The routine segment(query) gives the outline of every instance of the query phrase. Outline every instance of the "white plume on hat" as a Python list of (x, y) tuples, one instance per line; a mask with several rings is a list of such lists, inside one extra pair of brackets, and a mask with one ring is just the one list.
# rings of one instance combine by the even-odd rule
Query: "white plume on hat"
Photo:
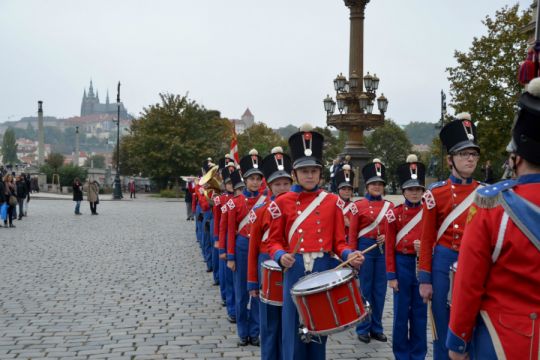
[(471, 120), (471, 114), (467, 112), (463, 112), (458, 114), (457, 113), (456, 118), (459, 120)]
[(413, 163), (418, 162), (418, 158), (417, 155), (413, 154), (411, 154), (407, 156), (406, 162), (409, 163)]
[(274, 147), (271, 151), (272, 154), (281, 153), (283, 153), (283, 148), (281, 146), (278, 146)]
[(300, 131), (305, 132), (309, 132), (313, 130), (313, 126), (311, 124), (307, 123), (306, 123), (302, 125), (301, 125), (299, 129)]
[(529, 92), (532, 96), (539, 97), (540, 99), (540, 78), (536, 78), (532, 80), (531, 80), (528, 85), (527, 88), (527, 92)]
[(344, 164), (346, 165), (343, 165), (342, 169), (345, 170), (351, 170), (351, 166), (348, 164)]
[(249, 155), (258, 155), (258, 151), (256, 149), (252, 149), (249, 151)]
[(375, 163), (382, 163), (382, 161), (380, 159), (376, 158), (374, 158), (372, 162)]

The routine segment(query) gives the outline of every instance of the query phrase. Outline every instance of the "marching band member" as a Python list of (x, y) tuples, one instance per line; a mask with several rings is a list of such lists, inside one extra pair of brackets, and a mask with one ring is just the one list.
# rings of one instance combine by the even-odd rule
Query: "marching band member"
[(263, 174), (260, 168), (262, 164), (262, 159), (256, 150), (252, 149), (249, 154), (240, 159), (240, 166), (246, 185), (244, 191), (227, 202), (228, 210), (227, 265), (234, 273), (237, 330), (240, 338), (239, 345), (244, 346), (251, 344), (255, 346), (260, 346), (259, 333), (259, 311), (257, 298), (250, 298), (247, 286), (247, 267), (249, 239), (249, 216), (252, 208), (264, 202), (266, 196), (259, 191), (262, 183)]
[(214, 221), (213, 232), (214, 249), (213, 256), (213, 265), (214, 271), (218, 268), (218, 281), (223, 304), (226, 306), (226, 300), (227, 294), (225, 282), (226, 282), (226, 259), (221, 259), (220, 256), (219, 236), (222, 208), (233, 195), (233, 190), (230, 178), (230, 173), (235, 170), (234, 162), (231, 162), (227, 154), (225, 158), (221, 159), (219, 163), (222, 182), (222, 188), (223, 190), (221, 194), (214, 196), (213, 217)]
[(355, 204), (358, 212), (351, 217), (350, 223), (349, 242), (352, 248), (364, 250), (375, 243), (379, 243), (379, 249), (366, 254), (366, 258), (359, 275), (362, 293), (373, 309), (371, 315), (367, 320), (360, 323), (356, 328), (357, 337), (361, 342), (369, 343), (371, 338), (385, 343), (387, 339), (383, 332), (382, 317), (387, 286), (384, 250), (386, 219), (385, 215), (389, 209), (394, 208), (392, 203), (383, 199), (384, 189), (386, 182), (385, 167), (378, 158), (367, 164), (361, 169), (367, 192), (364, 199), (358, 200)]
[(447, 159), (448, 164), (451, 169), (451, 174), (449, 179), (431, 185), (430, 189), (424, 193), (422, 234), (418, 277), (420, 284), (420, 293), (425, 302), (431, 301), (434, 322), (437, 339), (433, 341), (434, 351), (434, 359), (448, 359), (448, 350), (445, 345), (450, 311), (447, 302), (449, 290), (449, 270), (451, 266), (457, 259), (468, 210), (474, 199), (474, 193), (480, 183), (472, 178), (478, 162), (480, 147), (475, 143), (476, 135), (476, 129), (470, 118), (470, 114), (460, 114), (457, 119), (444, 126), (440, 133), (440, 139), (447, 149), (448, 154)]
[(462, 241), (452, 299), (449, 329), (446, 341), (452, 359), (467, 359), (469, 354), (472, 359), (538, 359), (540, 354), (539, 340), (540, 336), (540, 251), (540, 163), (540, 79), (536, 78), (529, 83), (527, 91), (519, 98), (519, 109), (512, 131), (512, 139), (507, 149), (510, 153), (509, 162), (518, 178), (514, 180), (506, 180), (477, 191), (474, 205), (470, 209), (467, 218), (468, 223)]
[[(202, 217), (202, 221), (200, 226), (200, 230), (202, 238), (202, 249), (203, 257), (207, 267), (207, 272), (212, 272), (212, 254), (213, 248), (212, 235), (213, 217), (211, 200), (214, 192), (208, 188), (208, 184), (205, 184), (201, 187), (199, 187), (197, 203), (200, 207)], [(208, 158), (203, 165), (204, 175), (215, 165), (211, 162), (211, 158)]]
[[(274, 201), (277, 197), (289, 191), (292, 184), (292, 163), (290, 157), (283, 153), (282, 147), (275, 147), (270, 155), (263, 159), (263, 173), (272, 194), (271, 198), (254, 211), (250, 232), (248, 262), (248, 289), (252, 297), (258, 297), (261, 279), (260, 272), (261, 264), (270, 258), (266, 247), (271, 218), (270, 214), (267, 210), (270, 201)], [(281, 329), (282, 325), (281, 318), (282, 314), (281, 307), (265, 303), (261, 301), (259, 305), (261, 345), (261, 360), (282, 360), (282, 333)]]
[(339, 198), (338, 201), (338, 205), (342, 210), (344, 216), (345, 232), (347, 243), (349, 243), (348, 238), (349, 233), (350, 221), (351, 217), (358, 212), (355, 204), (351, 201), (353, 194), (353, 183), (355, 175), (351, 168), (350, 164), (345, 164), (334, 176), (334, 180), (337, 187), (338, 194)]
[[(239, 169), (229, 172), (227, 182), (227, 173), (224, 174), (225, 184), (227, 191), (232, 190), (233, 194), (229, 197), (227, 202), (221, 206), (222, 215), (221, 213), (219, 232), (219, 246), (220, 258), (225, 264), (225, 280), (227, 317), (228, 321), (232, 323), (236, 323), (236, 300), (234, 282), (234, 273), (227, 265), (227, 250), (229, 242), (228, 233), (228, 214), (229, 206), (234, 204), (229, 202), (231, 199), (242, 194), (245, 186), (242, 176)], [(229, 171), (232, 169), (228, 166)]]
[[(302, 343), (299, 333), (299, 317), (290, 292), (294, 284), (305, 274), (327, 270), (336, 266), (336, 260), (330, 255), (331, 251), (346, 260), (352, 257), (351, 264), (357, 268), (363, 261), (363, 255), (358, 252), (353, 252), (347, 245), (345, 239), (343, 214), (337, 203), (338, 199), (336, 195), (325, 192), (318, 187), (322, 171), (323, 135), (313, 131), (311, 126), (304, 126), (289, 138), (289, 146), (293, 161), (293, 174), (297, 182), (288, 193), (283, 194), (270, 203), (267, 209), (272, 219), (268, 241), (268, 247), (271, 257), (284, 268), (283, 289), (282, 329), (283, 359), (287, 360), (316, 359), (324, 359), (327, 337), (322, 336), (318, 342)], [(298, 249), (297, 253), (288, 253), (289, 249)]]
[(397, 170), (398, 177), (405, 200), (404, 204), (398, 205), (386, 213), (387, 222), (386, 229), (386, 268), (389, 287), (393, 289), (393, 317), (392, 348), (396, 360), (416, 360), (425, 359), (427, 352), (427, 340), (426, 336), (427, 320), (427, 308), (419, 294), (419, 284), (416, 277), (417, 251), (422, 227), (422, 196), (425, 189), (425, 164), (419, 163), (416, 155), (408, 155), (406, 163), (400, 165)]

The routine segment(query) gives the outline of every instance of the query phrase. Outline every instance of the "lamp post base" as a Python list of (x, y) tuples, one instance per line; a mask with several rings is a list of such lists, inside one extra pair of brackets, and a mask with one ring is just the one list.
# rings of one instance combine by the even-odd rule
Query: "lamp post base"
[(119, 175), (118, 174), (115, 176), (114, 183), (113, 200), (121, 200), (123, 197), (121, 187), (121, 183)]

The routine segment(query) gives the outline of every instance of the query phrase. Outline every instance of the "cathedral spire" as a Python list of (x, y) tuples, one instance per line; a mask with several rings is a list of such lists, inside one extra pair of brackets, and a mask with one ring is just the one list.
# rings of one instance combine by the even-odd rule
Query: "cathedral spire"
[(94, 97), (93, 87), (93, 83), (91, 79), (90, 82), (90, 83), (88, 95), (90, 97)]
[(106, 103), (108, 106), (109, 102), (109, 93), (107, 88), (106, 99)]
[(96, 95), (97, 103), (99, 103), (99, 97), (98, 90), (96, 90)]
[(86, 88), (84, 88), (83, 96), (83, 100), (86, 99), (86, 95), (87, 97), (86, 92)]

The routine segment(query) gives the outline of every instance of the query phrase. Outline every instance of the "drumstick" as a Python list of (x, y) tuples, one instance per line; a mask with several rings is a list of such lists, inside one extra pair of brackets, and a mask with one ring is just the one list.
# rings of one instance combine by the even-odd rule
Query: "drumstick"
[[(347, 265), (352, 261), (358, 257), (359, 256), (355, 254), (355, 255), (346, 261), (343, 262), (334, 269), (337, 270)], [(379, 245), (376, 243), (374, 244), (362, 251), (360, 253), (363, 255), (368, 252), (376, 248)]]
[[(294, 257), (298, 251), (300, 247), (300, 245), (303, 241), (303, 236), (301, 236), (297, 242), (294, 248), (292, 253), (290, 254)], [(283, 271), (283, 273), (288, 272), (286, 271), (290, 268), (285, 268)]]
[(432, 334), (433, 340), (438, 340), (437, 330), (436, 327), (432, 310), (432, 302), (430, 299), (428, 302), (428, 313), (431, 325), (432, 330)]

